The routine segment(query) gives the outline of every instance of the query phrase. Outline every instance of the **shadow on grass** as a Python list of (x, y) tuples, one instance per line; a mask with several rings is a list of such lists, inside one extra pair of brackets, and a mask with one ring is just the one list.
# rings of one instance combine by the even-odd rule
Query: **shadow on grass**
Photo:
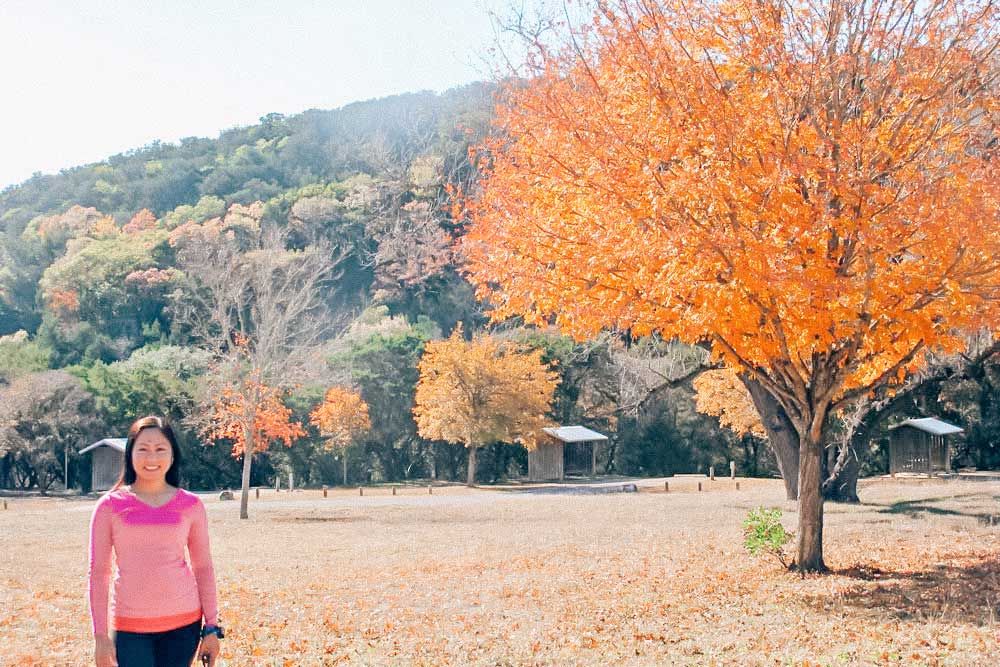
[(973, 518), (983, 525), (989, 526), (1000, 525), (1000, 511), (988, 512), (978, 512), (942, 507), (932, 504), (960, 499), (979, 501), (983, 504), (1000, 504), (1000, 496), (991, 496), (984, 494), (976, 494), (965, 496), (950, 496), (913, 500), (899, 501), (886, 505), (866, 503), (862, 506), (873, 508), (877, 513), (895, 515), (903, 515), (914, 519), (919, 518), (921, 514), (944, 516)]
[(640, 490), (635, 483), (617, 483), (609, 485), (587, 485), (543, 486), (522, 488), (502, 489), (503, 492), (511, 494), (552, 495), (596, 495), (618, 493), (636, 493)]
[(74, 491), (69, 492), (57, 491), (42, 493), (36, 489), (26, 491), (22, 490), (4, 489), (0, 489), (0, 500), (5, 499), (10, 501), (25, 500), (38, 500), (69, 501), (78, 502), (82, 500), (98, 500), (106, 491), (85, 493)]
[(278, 515), (271, 520), (277, 523), (291, 523), (295, 524), (304, 523), (353, 523), (361, 520), (361, 517), (349, 516), (318, 516), (308, 515), (304, 516), (290, 515)]
[(995, 624), (1000, 618), (1000, 555), (993, 555), (976, 564), (965, 566), (940, 565), (918, 571), (895, 572), (864, 564), (841, 570), (832, 570), (831, 574), (859, 580), (857, 584), (837, 593), (809, 596), (807, 604), (821, 607), (831, 602), (853, 608), (867, 610), (881, 618), (942, 620), (982, 626)]

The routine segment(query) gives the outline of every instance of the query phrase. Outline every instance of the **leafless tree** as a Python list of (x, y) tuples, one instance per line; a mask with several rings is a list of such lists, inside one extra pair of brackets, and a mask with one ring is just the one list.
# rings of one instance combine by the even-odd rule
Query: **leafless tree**
[[(285, 389), (322, 377), (325, 367), (322, 357), (323, 343), (343, 325), (326, 307), (328, 293), (335, 288), (336, 269), (344, 255), (318, 244), (299, 251), (286, 249), (283, 235), (276, 230), (263, 230), (255, 247), (241, 249), (224, 230), (219, 234), (196, 234), (179, 245), (178, 264), (184, 275), (183, 283), (174, 296), (175, 326), (214, 354), (216, 372), (202, 385), (200, 400), (203, 409), (191, 419), (192, 425), (204, 430), (210, 421), (211, 407), (225, 386), (231, 386), (251, 376), (270, 387)], [(246, 519), (253, 444), (249, 443), (244, 458), (240, 517)], [(252, 424), (247, 425), (246, 433), (252, 432)]]

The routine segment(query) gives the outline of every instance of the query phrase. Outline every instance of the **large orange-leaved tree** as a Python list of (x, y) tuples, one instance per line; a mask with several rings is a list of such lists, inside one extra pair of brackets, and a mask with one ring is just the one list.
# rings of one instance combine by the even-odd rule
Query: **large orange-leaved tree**
[(480, 296), (493, 304), (495, 319), (519, 314), (529, 323), (553, 323), (582, 338), (609, 327), (711, 344), (715, 355), (758, 386), (788, 416), (798, 440), (798, 568), (823, 571), (821, 465), (828, 416), (914, 367), (927, 347), (958, 348), (962, 331), (994, 323), (1000, 310), (1000, 249), (997, 66), (1000, 27), (996, 2), (954, 0), (926, 3), (813, 2), (764, 0), (617, 0), (598, 3), (593, 22), (560, 42), (537, 43), (534, 75), (507, 87), (498, 107), (498, 131), (482, 150), (482, 189), (465, 202), (471, 225), (462, 245)]
[(419, 380), (416, 388), (414, 414), (419, 434), (425, 438), (464, 445), (468, 451), (467, 485), (475, 484), (477, 449), (496, 442), (521, 442), (529, 451), (535, 449), (542, 428), (550, 424), (548, 416), (560, 375), (541, 360), (543, 350), (528, 350), (517, 344), (487, 335), (479, 335), (467, 342), (459, 325), (448, 339), (428, 342), (419, 364)]

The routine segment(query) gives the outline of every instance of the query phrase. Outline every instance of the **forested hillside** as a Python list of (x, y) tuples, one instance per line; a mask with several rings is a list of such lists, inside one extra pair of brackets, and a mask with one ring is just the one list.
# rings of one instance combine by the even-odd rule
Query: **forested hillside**
[[(121, 437), (132, 419), (146, 413), (164, 413), (177, 424), (185, 452), (187, 482), (197, 489), (236, 486), (240, 481), (239, 437), (219, 427), (236, 396), (264, 406), (266, 394), (248, 399), (247, 387), (273, 387), (289, 414), (265, 418), (302, 425), (288, 447), (259, 441), (252, 483), (271, 484), (276, 474), (292, 472), (302, 484), (341, 482), (344, 459), (351, 483), (422, 478), (464, 479), (467, 454), (463, 447), (419, 437), (412, 413), (419, 361), (427, 341), (447, 337), (460, 322), (469, 337), (487, 325), (453, 244), (463, 225), (450, 217), (449, 192), (474, 189), (477, 172), (468, 152), (490, 132), (492, 87), (479, 83), (439, 94), (414, 93), (287, 117), (271, 113), (254, 126), (227, 130), (216, 139), (188, 138), (177, 144), (155, 144), (55, 175), (40, 175), (0, 193), (0, 487), (41, 488), (62, 484), (67, 462), (70, 485), (87, 486), (89, 462), (74, 451), (102, 437)], [(726, 428), (696, 410), (691, 379), (708, 363), (702, 350), (651, 339), (607, 335), (585, 343), (511, 323), (497, 333), (543, 353), (559, 374), (552, 421), (587, 424), (613, 436), (599, 458), (608, 472), (651, 474), (694, 471), (735, 461), (746, 474), (774, 474), (774, 462), (758, 431)], [(1000, 423), (995, 366), (984, 360), (972, 373), (962, 370), (960, 385), (927, 385), (918, 398), (924, 407), (946, 394), (950, 402), (935, 411), (975, 427), (962, 455), (974, 463), (996, 460), (988, 442)], [(310, 418), (331, 386), (355, 387), (368, 407), (371, 427), (348, 444), (335, 448)], [(478, 480), (490, 482), (526, 471), (524, 447), (495, 441), (479, 453)], [(868, 470), (880, 470), (884, 453), (877, 448), (863, 458)], [(274, 433), (255, 421), (251, 430), (265, 440)], [(894, 406), (897, 412), (915, 409), (912, 403)]]

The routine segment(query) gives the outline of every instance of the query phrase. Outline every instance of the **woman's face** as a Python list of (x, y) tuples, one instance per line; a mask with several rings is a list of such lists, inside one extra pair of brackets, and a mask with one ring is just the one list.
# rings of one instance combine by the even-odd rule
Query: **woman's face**
[(137, 479), (148, 482), (155, 482), (163, 480), (173, 461), (171, 445), (163, 433), (157, 428), (145, 428), (136, 437), (132, 453), (132, 463), (137, 475)]

